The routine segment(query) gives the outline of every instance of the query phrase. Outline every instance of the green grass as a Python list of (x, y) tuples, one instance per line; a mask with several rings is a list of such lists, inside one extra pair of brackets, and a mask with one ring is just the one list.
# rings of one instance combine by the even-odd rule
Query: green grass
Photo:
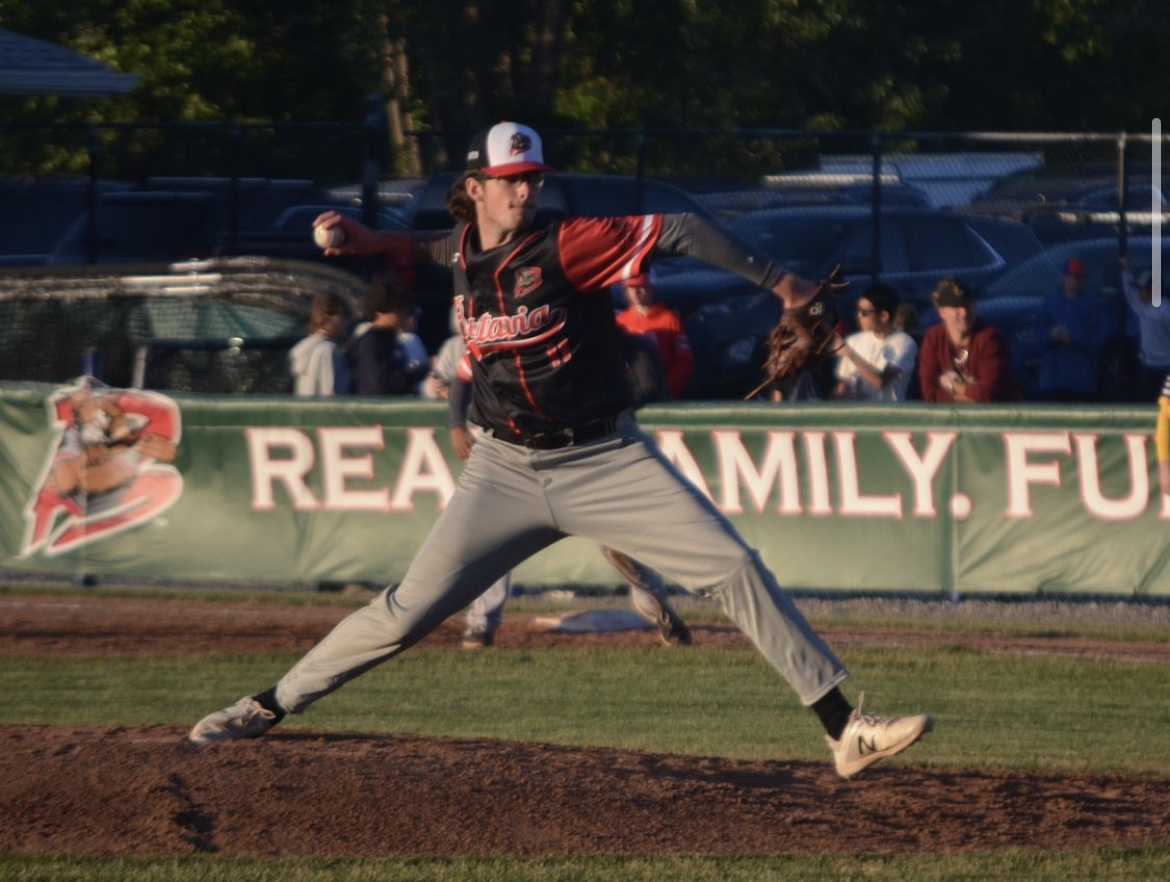
[[(478, 654), (420, 647), (364, 675), (283, 726), (369, 732), (381, 731), (618, 747), (655, 752), (752, 758), (825, 759), (819, 724), (755, 652), (747, 648), (716, 648), (679, 652), (653, 649), (577, 648), (549, 651), (500, 649)], [(868, 690), (867, 706), (879, 713), (930, 711), (936, 716), (936, 732), (911, 754), (912, 761), (938, 766), (1170, 773), (1170, 756), (1149, 746), (1160, 743), (1170, 724), (1164, 665), (1040, 656), (998, 655), (945, 647), (940, 649), (850, 648), (840, 654), (855, 674), (845, 691)], [(62, 725), (190, 724), (206, 712), (270, 685), (298, 658), (296, 654), (186, 658), (0, 658), (0, 723)]]
[(622, 858), (612, 857), (527, 860), (495, 858), (341, 860), (235, 859), (209, 857), (104, 859), (84, 857), (33, 858), (0, 856), (0, 878), (14, 882), (249, 882), (515, 882), (694, 882), (861, 882), (896, 879), (906, 882), (1082, 882), (1161, 882), (1170, 877), (1170, 849), (1082, 853), (1017, 851), (988, 854), (898, 857), (816, 857), (726, 858), (692, 857)]

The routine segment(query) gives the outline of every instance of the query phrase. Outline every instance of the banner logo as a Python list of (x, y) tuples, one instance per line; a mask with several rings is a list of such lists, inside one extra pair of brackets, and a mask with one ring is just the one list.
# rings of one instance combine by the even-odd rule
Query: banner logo
[(180, 441), (181, 423), (178, 405), (171, 399), (158, 393), (110, 388), (91, 378), (83, 378), (73, 385), (59, 389), (46, 401), (50, 424), (59, 433), (25, 510), (25, 534), (21, 550), (22, 557), (38, 552), (52, 558), (140, 526), (171, 507), (182, 493), (183, 478), (173, 464)]

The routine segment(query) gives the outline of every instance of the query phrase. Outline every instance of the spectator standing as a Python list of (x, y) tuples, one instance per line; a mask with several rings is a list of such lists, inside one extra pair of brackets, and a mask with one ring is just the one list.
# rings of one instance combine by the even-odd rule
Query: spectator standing
[(1037, 315), (1034, 329), (1037, 340), (1043, 341), (1044, 348), (1041, 358), (1039, 377), (1039, 390), (1042, 397), (1054, 401), (1091, 401), (1097, 399), (1099, 383), (1099, 356), (1110, 335), (1111, 324), (1100, 299), (1084, 289), (1089, 267), (1081, 258), (1070, 257), (1062, 268), (1062, 285), (1046, 296)]
[(412, 395), (426, 373), (426, 363), (419, 364), (417, 357), (409, 351), (403, 337), (412, 325), (413, 296), (405, 286), (391, 275), (377, 278), (368, 288), (365, 301), (366, 312), (370, 320), (356, 329), (347, 349), (352, 361), (356, 390), (361, 395)]
[(923, 399), (935, 403), (967, 402), (980, 403), (1013, 402), (1020, 399), (1017, 381), (1012, 367), (1009, 346), (1000, 331), (977, 316), (973, 292), (961, 281), (949, 277), (941, 280), (932, 295), (941, 323), (928, 329), (923, 337), (918, 366)]
[(918, 345), (919, 339), (919, 331), (920, 317), (917, 309), (912, 303), (901, 303), (897, 308), (894, 315), (893, 324), (896, 329), (909, 335)]
[(327, 396), (348, 394), (351, 390), (350, 376), (342, 346), (350, 326), (350, 311), (344, 300), (338, 294), (328, 292), (316, 295), (310, 307), (308, 334), (289, 351), (290, 372), (293, 378), (295, 394), (299, 396)]
[(420, 385), (420, 395), (425, 398), (435, 400), (447, 400), (450, 386), (455, 382), (458, 366), (465, 352), (465, 342), (459, 330), (454, 307), (449, 310), (449, 325), (450, 335), (440, 346), (434, 357), (429, 360), (429, 368), (427, 376)]
[(1157, 396), (1160, 390), (1163, 378), (1170, 372), (1170, 303), (1162, 302), (1157, 306), (1153, 305), (1152, 288), (1152, 273), (1146, 270), (1135, 280), (1129, 268), (1129, 254), (1121, 257), (1122, 269), (1122, 286), (1129, 308), (1136, 319), (1138, 327), (1140, 371), (1136, 393), (1139, 400), (1148, 400)]
[(1164, 379), (1162, 390), (1157, 402), (1158, 408), (1158, 413), (1155, 430), (1156, 453), (1159, 469), (1159, 482), (1161, 493), (1170, 495), (1170, 373)]
[(399, 339), (406, 356), (408, 373), (414, 378), (410, 394), (420, 395), (424, 380), (429, 375), (430, 357), (425, 344), (417, 332), (418, 323), (421, 316), (421, 309), (413, 302), (403, 318)]
[(875, 401), (905, 401), (917, 359), (918, 347), (913, 338), (893, 325), (893, 318), (897, 311), (899, 298), (896, 291), (888, 285), (877, 284), (870, 287), (859, 297), (856, 312), (859, 331), (848, 336), (839, 346), (831, 346), (838, 354), (834, 397)]
[(670, 398), (677, 399), (691, 377), (694, 365), (694, 358), (680, 315), (655, 299), (657, 280), (656, 273), (652, 270), (627, 279), (622, 285), (629, 307), (617, 315), (617, 324), (629, 334), (651, 335), (658, 346)]

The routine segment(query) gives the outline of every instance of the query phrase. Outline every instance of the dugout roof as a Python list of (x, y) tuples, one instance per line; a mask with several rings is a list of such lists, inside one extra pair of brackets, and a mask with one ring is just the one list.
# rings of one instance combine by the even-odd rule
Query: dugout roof
[(46, 95), (98, 99), (127, 94), (135, 88), (139, 79), (138, 75), (118, 73), (106, 65), (67, 48), (0, 29), (0, 95)]

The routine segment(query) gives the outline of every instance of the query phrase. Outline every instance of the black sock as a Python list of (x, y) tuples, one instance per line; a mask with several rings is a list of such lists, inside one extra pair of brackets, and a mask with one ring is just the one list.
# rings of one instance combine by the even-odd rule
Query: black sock
[(838, 688), (835, 688), (811, 705), (811, 709), (816, 713), (829, 736), (835, 740), (839, 740), (846, 726), (853, 709), (844, 697)]
[(265, 691), (252, 697), (256, 701), (265, 709), (275, 714), (274, 724), (280, 722), (287, 713), (278, 703), (276, 697), (276, 688), (275, 686)]

